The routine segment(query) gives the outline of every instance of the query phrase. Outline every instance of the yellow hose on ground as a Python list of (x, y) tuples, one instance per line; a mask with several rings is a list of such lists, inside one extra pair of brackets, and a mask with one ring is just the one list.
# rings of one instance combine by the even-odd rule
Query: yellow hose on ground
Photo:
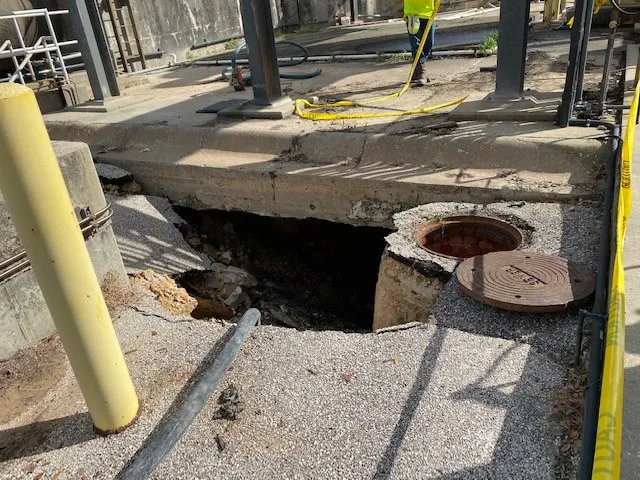
[(433, 15), (430, 18), (415, 55), (407, 81), (400, 90), (391, 94), (384, 96), (362, 101), (341, 100), (337, 102), (331, 103), (315, 104), (303, 99), (297, 99), (295, 102), (295, 114), (304, 119), (314, 120), (318, 121), (325, 120), (360, 119), (390, 117), (398, 117), (428, 113), (437, 110), (462, 103), (466, 98), (466, 96), (447, 102), (427, 107), (408, 110), (397, 112), (373, 113), (350, 113), (310, 112), (305, 110), (305, 107), (311, 109), (339, 108), (340, 107), (361, 107), (387, 101), (398, 98), (402, 95), (410, 88), (413, 75), (416, 68), (439, 9), (440, 5), (440, 0), (435, 0)]

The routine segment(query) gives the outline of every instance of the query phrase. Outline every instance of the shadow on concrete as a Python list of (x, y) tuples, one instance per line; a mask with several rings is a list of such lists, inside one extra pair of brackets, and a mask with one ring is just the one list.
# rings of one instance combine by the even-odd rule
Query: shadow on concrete
[(0, 463), (16, 459), (32, 456), (51, 451), (61, 449), (89, 441), (100, 436), (94, 432), (91, 418), (88, 412), (84, 412), (52, 420), (42, 421), (23, 426), (0, 431)]
[(141, 456), (147, 455), (151, 455), (155, 452), (154, 443), (162, 438), (158, 435), (163, 433), (163, 429), (173, 420), (174, 413), (181, 405), (189, 394), (195, 389), (199, 378), (213, 363), (224, 346), (229, 340), (234, 332), (234, 328), (230, 328), (219, 338), (206, 356), (200, 363), (195, 371), (186, 382), (183, 387), (167, 410), (165, 414), (144, 441), (140, 447), (118, 474), (115, 478), (122, 478), (127, 472), (133, 461)]

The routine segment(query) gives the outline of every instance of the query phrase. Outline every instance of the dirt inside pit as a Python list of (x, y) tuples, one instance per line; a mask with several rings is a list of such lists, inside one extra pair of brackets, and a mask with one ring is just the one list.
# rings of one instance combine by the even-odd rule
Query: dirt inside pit
[[(371, 331), (375, 291), (380, 261), (385, 245), (384, 237), (390, 230), (373, 227), (357, 227), (314, 219), (303, 220), (265, 217), (240, 212), (200, 211), (177, 207), (177, 211), (191, 226), (182, 233), (193, 247), (209, 255), (214, 261), (244, 269), (258, 279), (257, 285), (242, 289), (250, 299), (243, 307), (250, 305), (262, 310), (264, 323), (316, 330), (329, 329), (348, 331)], [(202, 303), (211, 302), (201, 288), (204, 282), (202, 273), (193, 273), (178, 279), (178, 283)]]

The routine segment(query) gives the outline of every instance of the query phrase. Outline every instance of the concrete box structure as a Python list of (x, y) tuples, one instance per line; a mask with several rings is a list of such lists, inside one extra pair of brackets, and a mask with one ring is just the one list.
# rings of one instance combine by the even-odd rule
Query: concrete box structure
[[(52, 334), (56, 329), (32, 270), (29, 268), (0, 283), (0, 361), (8, 358), (18, 351)], [(89, 148), (86, 144), (74, 142), (52, 142), (79, 221), (79, 210), (89, 207), (93, 213), (103, 208), (106, 203)], [(88, 238), (86, 242), (98, 279), (102, 282), (108, 272), (113, 272), (113, 279), (125, 281), (127, 277), (111, 226), (109, 222)], [(24, 250), (0, 192), (0, 263)]]

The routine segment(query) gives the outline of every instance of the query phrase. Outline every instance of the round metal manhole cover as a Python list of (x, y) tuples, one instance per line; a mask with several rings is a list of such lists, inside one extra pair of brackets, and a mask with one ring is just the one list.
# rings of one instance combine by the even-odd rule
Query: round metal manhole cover
[(586, 301), (595, 290), (595, 278), (581, 266), (562, 258), (545, 254), (512, 251), (492, 253), (467, 259), (460, 264), (457, 270), (457, 278), (462, 291), (473, 298), (485, 304), (508, 310), (524, 312), (557, 312)]

